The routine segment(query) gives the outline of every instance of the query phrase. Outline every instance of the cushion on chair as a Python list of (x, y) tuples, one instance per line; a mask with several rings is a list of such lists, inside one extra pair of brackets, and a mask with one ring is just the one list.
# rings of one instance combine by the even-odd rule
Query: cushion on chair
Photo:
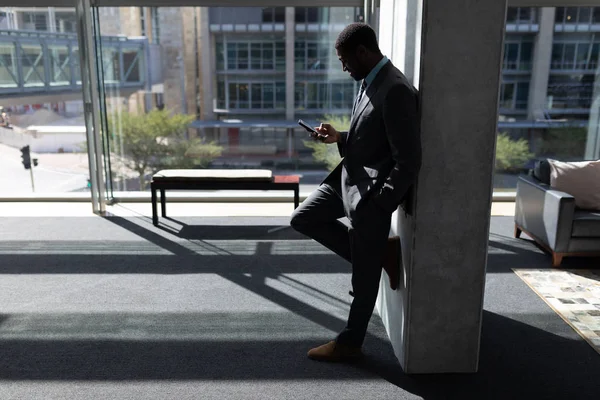
[(200, 180), (205, 181), (263, 181), (268, 182), (272, 181), (272, 171), (268, 170), (250, 169), (171, 169), (169, 170), (162, 170), (153, 175), (153, 181), (161, 181), (170, 180), (181, 181), (192, 180), (196, 181)]
[(600, 161), (564, 162), (553, 160), (549, 160), (551, 170), (550, 185), (554, 188), (572, 195), (575, 199), (576, 206), (582, 209), (593, 210), (600, 210)]
[(540, 181), (545, 184), (550, 185), (550, 181), (551, 169), (550, 164), (548, 160), (544, 159), (545, 160), (540, 160), (536, 161), (532, 172), (533, 176)]
[(600, 238), (600, 212), (594, 212), (579, 210), (574, 213), (572, 235), (574, 237), (596, 237)]

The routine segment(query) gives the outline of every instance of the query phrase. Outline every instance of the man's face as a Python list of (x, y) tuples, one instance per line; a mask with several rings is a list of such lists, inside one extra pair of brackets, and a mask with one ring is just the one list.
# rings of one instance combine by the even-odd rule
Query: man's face
[(364, 55), (364, 49), (360, 45), (359, 48), (353, 51), (346, 51), (342, 49), (336, 49), (337, 54), (338, 58), (342, 65), (343, 70), (349, 73), (354, 80), (358, 81), (363, 80), (367, 74), (365, 71), (364, 64), (362, 60)]

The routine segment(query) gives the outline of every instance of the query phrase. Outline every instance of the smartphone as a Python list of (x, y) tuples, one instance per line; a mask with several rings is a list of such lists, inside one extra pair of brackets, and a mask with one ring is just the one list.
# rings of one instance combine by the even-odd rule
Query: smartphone
[(311, 135), (311, 137), (318, 139), (322, 141), (326, 139), (328, 135), (323, 135), (318, 132), (313, 128), (307, 124), (301, 119), (298, 119), (298, 124), (307, 130)]

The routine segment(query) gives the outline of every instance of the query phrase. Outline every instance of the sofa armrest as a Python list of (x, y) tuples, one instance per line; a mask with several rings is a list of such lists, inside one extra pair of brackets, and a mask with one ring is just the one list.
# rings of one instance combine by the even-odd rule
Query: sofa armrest
[(555, 252), (567, 252), (571, 237), (575, 205), (574, 197), (567, 193), (555, 190), (531, 176), (520, 176), (517, 183), (517, 188), (515, 218), (515, 223), (541, 241)]

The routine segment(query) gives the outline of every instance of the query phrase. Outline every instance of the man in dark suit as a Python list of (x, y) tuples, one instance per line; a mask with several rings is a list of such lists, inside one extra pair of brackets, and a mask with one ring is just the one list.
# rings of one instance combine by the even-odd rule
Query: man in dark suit
[[(397, 286), (399, 278), (398, 242), (388, 239), (392, 213), (411, 197), (410, 191), (416, 181), (421, 162), (421, 146), (420, 142), (417, 91), (406, 78), (380, 51), (375, 32), (366, 24), (356, 23), (348, 26), (339, 35), (335, 45), (343, 70), (349, 72), (352, 78), (362, 83), (354, 104), (349, 132), (338, 132), (330, 124), (322, 124), (313, 137), (326, 143), (336, 144), (343, 159), (318, 188), (293, 213), (291, 223), (293, 228), (326, 246), (352, 264), (352, 291), (353, 299), (346, 327), (335, 340), (309, 351), (308, 356), (313, 359), (327, 361), (344, 361), (361, 356), (361, 349), (377, 296), (382, 266), (387, 270), (393, 290)], [(347, 217), (351, 225), (350, 229), (340, 221), (341, 217)]]

